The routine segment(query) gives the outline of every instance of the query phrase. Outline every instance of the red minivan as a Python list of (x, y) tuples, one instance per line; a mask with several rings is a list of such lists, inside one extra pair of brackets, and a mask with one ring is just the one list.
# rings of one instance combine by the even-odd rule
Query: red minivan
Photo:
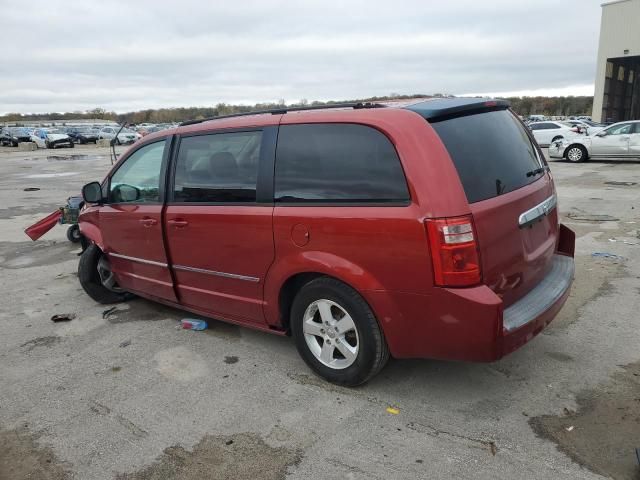
[(83, 187), (85, 202), (78, 224), (87, 241), (79, 266), (79, 279), (85, 291), (99, 303), (124, 301), (132, 294), (203, 315), (283, 335), (291, 334), (303, 359), (317, 373), (331, 382), (351, 386), (365, 382), (384, 367), (388, 358), (430, 358), (492, 362), (522, 346), (549, 324), (567, 299), (573, 278), (575, 234), (558, 221), (556, 188), (543, 155), (527, 129), (510, 110), (508, 102), (479, 99), (434, 99), (399, 108), (370, 104), (349, 104), (318, 108), (279, 110), (198, 121), (146, 136), (127, 151), (102, 183), (94, 182)]

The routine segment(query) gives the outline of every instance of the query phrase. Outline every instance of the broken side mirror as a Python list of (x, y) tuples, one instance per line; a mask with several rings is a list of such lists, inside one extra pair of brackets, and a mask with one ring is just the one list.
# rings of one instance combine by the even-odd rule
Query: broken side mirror
[(82, 195), (86, 203), (102, 203), (103, 199), (102, 192), (102, 188), (99, 182), (92, 182), (83, 186), (82, 191)]

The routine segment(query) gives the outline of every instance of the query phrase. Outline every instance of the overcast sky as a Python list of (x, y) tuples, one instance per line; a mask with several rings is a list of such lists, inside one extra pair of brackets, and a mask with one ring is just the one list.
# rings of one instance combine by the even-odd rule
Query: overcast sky
[(104, 1), (31, 0), (23, 5), (15, 0), (0, 0), (0, 113), (17, 112), (79, 111), (100, 107), (121, 112), (148, 108), (186, 106), (210, 106), (220, 102), (253, 104), (257, 102), (344, 99), (401, 93), (592, 95), (602, 0), (437, 0), (395, 1), (359, 0), (284, 1), (280, 0), (198, 1)]

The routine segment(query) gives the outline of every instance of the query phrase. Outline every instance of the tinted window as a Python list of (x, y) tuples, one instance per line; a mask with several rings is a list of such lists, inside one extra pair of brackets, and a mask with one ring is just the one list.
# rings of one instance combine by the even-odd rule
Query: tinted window
[(255, 202), (262, 131), (224, 133), (181, 138), (180, 148), (176, 165), (174, 192), (174, 202)]
[(110, 182), (110, 193), (109, 198), (112, 203), (127, 203), (132, 202), (155, 203), (159, 202), (159, 196), (160, 178), (165, 141), (162, 141), (147, 145), (137, 150), (129, 157), (124, 162), (113, 175)]
[(431, 123), (447, 148), (458, 172), (469, 202), (471, 203), (490, 198), (515, 190), (540, 178), (539, 174), (526, 174), (542, 166), (535, 149), (521, 123), (508, 110), (501, 110), (460, 117)]
[(294, 202), (406, 202), (409, 198), (405, 177), (395, 149), (386, 136), (373, 128), (352, 124), (306, 124), (281, 126), (279, 130), (275, 174), (275, 201)]

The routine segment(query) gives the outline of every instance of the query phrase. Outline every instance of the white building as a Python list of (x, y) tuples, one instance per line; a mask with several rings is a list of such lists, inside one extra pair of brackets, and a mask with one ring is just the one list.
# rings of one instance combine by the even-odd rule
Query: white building
[(596, 121), (620, 121), (640, 118), (640, 0), (616, 0), (602, 4), (602, 15), (595, 85), (595, 89), (592, 118)]

